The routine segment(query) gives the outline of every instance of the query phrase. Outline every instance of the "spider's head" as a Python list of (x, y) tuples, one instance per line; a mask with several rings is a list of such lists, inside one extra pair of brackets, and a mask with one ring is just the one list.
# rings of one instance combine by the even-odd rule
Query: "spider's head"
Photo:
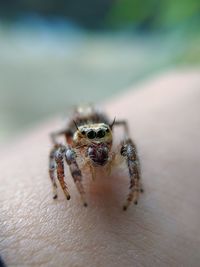
[(79, 138), (79, 143), (86, 144), (87, 148), (86, 152), (86, 156), (88, 156), (94, 165), (98, 165), (102, 166), (106, 164), (108, 160), (111, 147), (112, 143), (112, 131), (110, 126), (104, 123), (98, 123), (94, 124), (89, 124), (81, 126), (80, 125), (77, 132), (75, 135), (75, 139)]

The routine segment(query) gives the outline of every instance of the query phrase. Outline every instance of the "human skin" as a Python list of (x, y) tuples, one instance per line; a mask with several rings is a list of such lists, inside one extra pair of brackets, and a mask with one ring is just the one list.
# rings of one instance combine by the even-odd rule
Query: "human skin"
[[(125, 171), (114, 171), (110, 177), (99, 174), (94, 182), (88, 176), (84, 177), (88, 207), (83, 207), (77, 190), (66, 167), (66, 179), (72, 200), (67, 201), (60, 189), (58, 199), (53, 201), (50, 181), (48, 175), (48, 154), (51, 147), (48, 135), (52, 131), (59, 128), (59, 120), (52, 120), (25, 134), (18, 140), (3, 147), (0, 154), (0, 181), (1, 185), (0, 190), (1, 255), (7, 266), (73, 266), (85, 266), (89, 267), (106, 266), (112, 267), (131, 266), (199, 266), (200, 256), (200, 137), (200, 72), (184, 70), (178, 72), (170, 72), (157, 78), (150, 80), (133, 91), (131, 89), (125, 94), (105, 104), (105, 108), (112, 119), (115, 115), (119, 119), (125, 118), (129, 123), (131, 136), (137, 145), (142, 165), (142, 179), (145, 192), (141, 195), (137, 206), (131, 205), (127, 211), (123, 211), (122, 207), (128, 191), (129, 179)], [(115, 140), (120, 141), (117, 131)]]

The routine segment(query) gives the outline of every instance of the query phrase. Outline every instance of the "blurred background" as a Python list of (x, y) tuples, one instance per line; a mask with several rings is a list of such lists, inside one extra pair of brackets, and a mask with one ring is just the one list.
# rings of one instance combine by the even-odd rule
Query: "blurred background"
[(125, 90), (131, 85), (171, 68), (177, 68), (185, 66), (198, 66), (200, 62), (200, 0), (80, 0), (51, 0), (47, 1), (29, 0), (0, 0), (0, 144), (19, 133), (33, 124), (57, 113), (64, 113), (73, 105), (81, 102), (101, 102), (109, 99)]

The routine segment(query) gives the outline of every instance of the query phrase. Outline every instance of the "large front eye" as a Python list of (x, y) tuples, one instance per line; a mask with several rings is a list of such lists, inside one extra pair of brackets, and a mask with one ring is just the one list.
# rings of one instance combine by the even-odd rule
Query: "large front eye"
[(87, 132), (87, 137), (90, 139), (94, 139), (96, 136), (96, 132), (93, 130), (91, 130)]
[(98, 131), (97, 134), (98, 139), (99, 138), (103, 138), (105, 135), (105, 131), (102, 129)]

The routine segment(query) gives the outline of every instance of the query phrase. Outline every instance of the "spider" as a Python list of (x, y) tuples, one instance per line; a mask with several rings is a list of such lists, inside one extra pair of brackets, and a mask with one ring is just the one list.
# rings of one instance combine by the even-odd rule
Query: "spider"
[[(83, 158), (84, 163), (90, 170), (93, 180), (95, 176), (95, 168), (106, 166), (110, 170), (118, 152), (125, 160), (129, 173), (130, 183), (129, 192), (122, 209), (126, 210), (132, 201), (135, 205), (137, 203), (139, 195), (142, 190), (140, 182), (140, 167), (139, 160), (135, 144), (134, 143), (129, 136), (128, 130), (128, 126), (125, 120), (115, 120), (111, 122), (106, 115), (92, 106), (85, 106), (87, 107), (78, 106), (74, 111), (65, 128), (59, 131), (51, 133), (51, 138), (54, 147), (50, 150), (49, 160), (49, 174), (53, 187), (53, 198), (57, 199), (57, 191), (56, 176), (59, 181), (67, 200), (69, 200), (70, 196), (67, 185), (65, 181), (64, 164), (64, 159), (68, 165), (72, 176), (82, 199), (84, 206), (88, 206), (85, 197), (85, 192), (82, 183), (83, 178), (81, 168), (78, 162), (79, 157)], [(124, 139), (120, 144), (120, 150), (117, 152), (112, 150), (113, 134), (112, 133), (114, 126), (123, 126), (125, 135)], [(64, 135), (66, 141), (66, 145), (61, 144), (57, 139), (60, 135)]]

